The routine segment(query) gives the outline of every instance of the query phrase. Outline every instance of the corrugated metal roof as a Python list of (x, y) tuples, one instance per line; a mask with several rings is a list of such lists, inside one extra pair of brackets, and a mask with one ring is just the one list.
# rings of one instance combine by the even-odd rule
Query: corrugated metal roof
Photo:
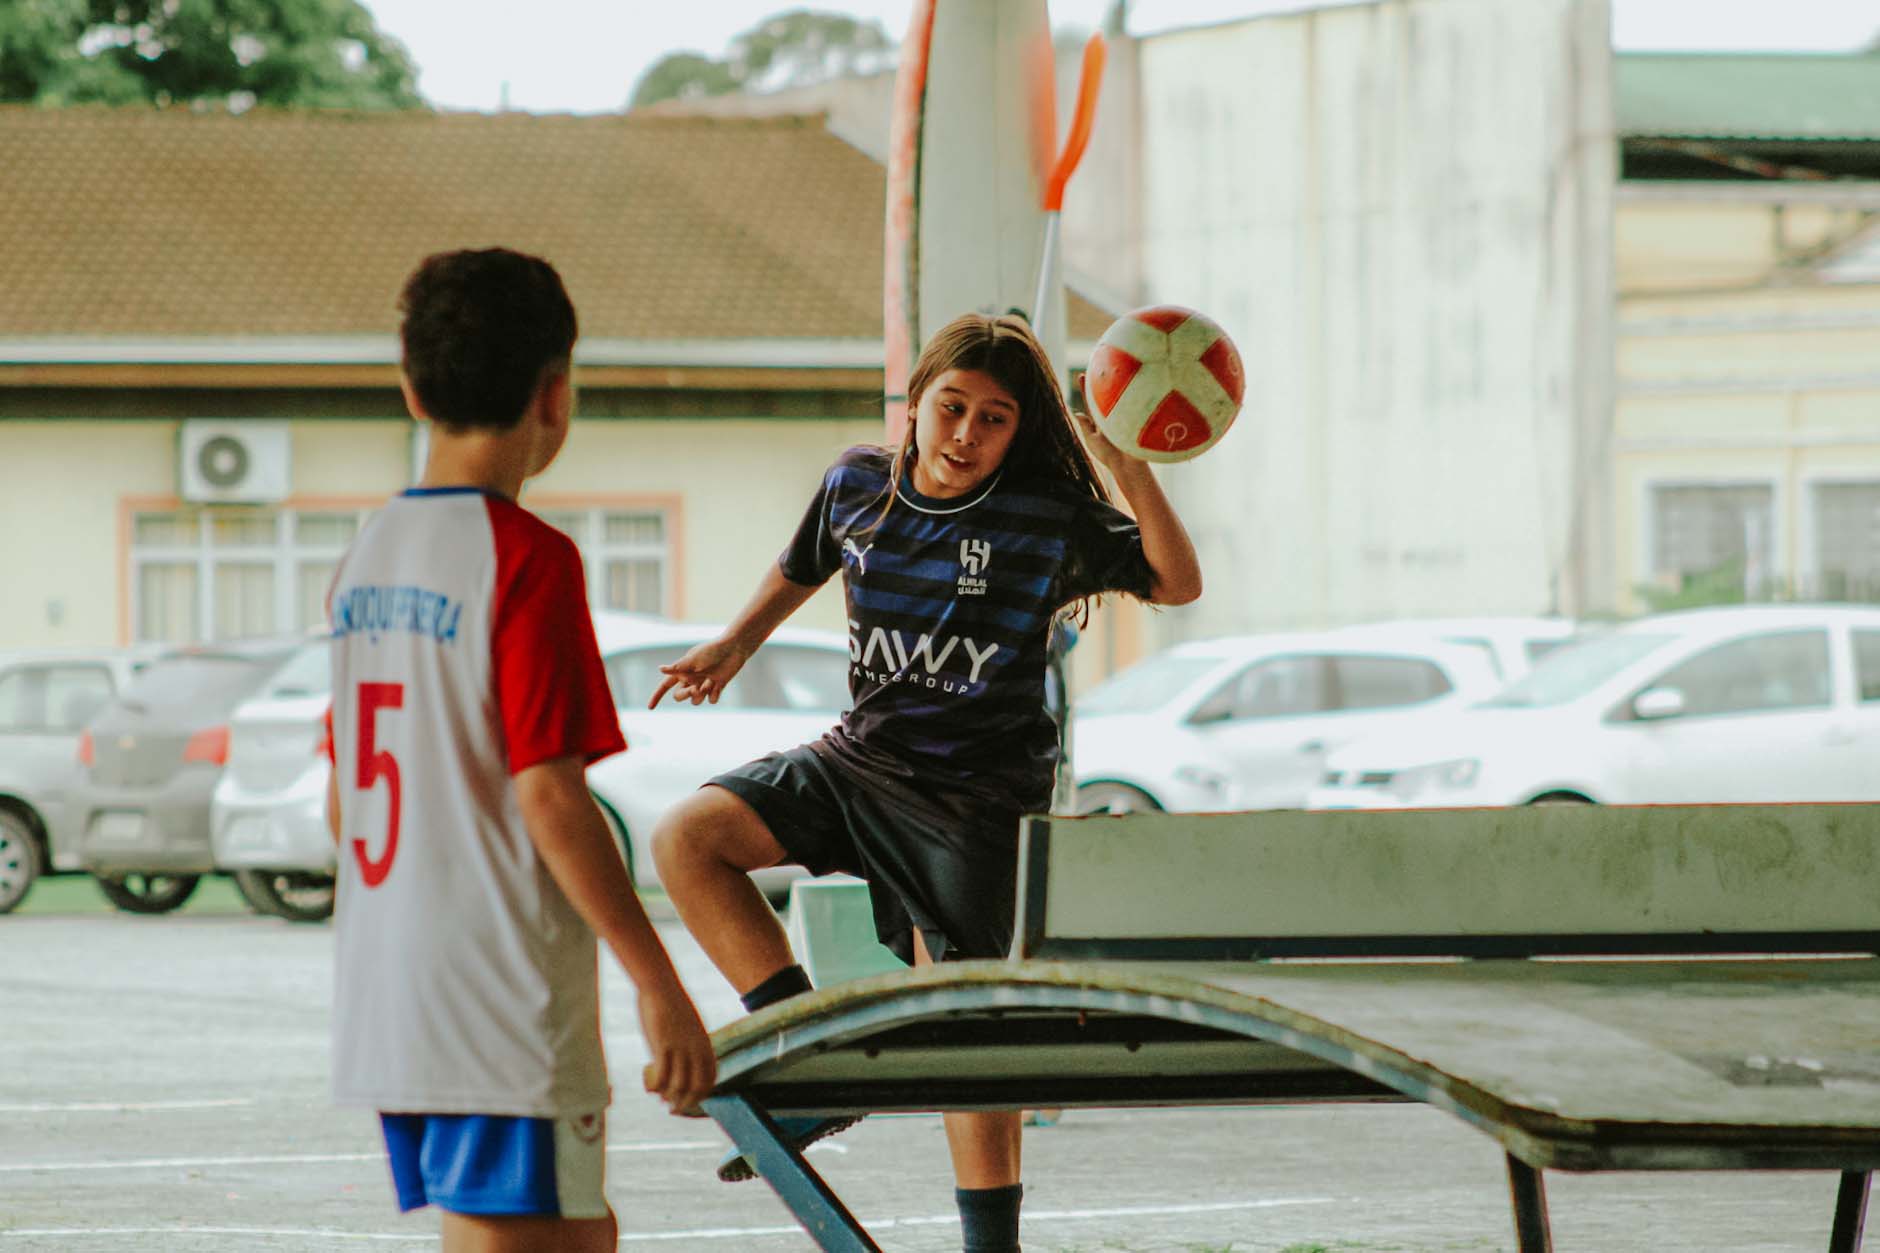
[(1621, 136), (1810, 141), (1880, 141), (1880, 54), (1621, 53), (1615, 58), (1616, 121)]

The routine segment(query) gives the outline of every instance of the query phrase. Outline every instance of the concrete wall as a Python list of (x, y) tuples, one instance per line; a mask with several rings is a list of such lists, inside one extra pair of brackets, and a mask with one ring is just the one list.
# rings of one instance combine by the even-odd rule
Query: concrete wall
[(1389, 0), (1155, 36), (1140, 46), (1143, 295), (1209, 311), (1238, 341), (1251, 384), (1239, 427), (1209, 455), (1163, 474), (1201, 548), (1210, 590), (1199, 603), (1151, 622), (1152, 640), (1413, 614), (1598, 610), (1610, 596), (1606, 442), (1610, 416), (1611, 190), (1614, 175), (1606, 0)]

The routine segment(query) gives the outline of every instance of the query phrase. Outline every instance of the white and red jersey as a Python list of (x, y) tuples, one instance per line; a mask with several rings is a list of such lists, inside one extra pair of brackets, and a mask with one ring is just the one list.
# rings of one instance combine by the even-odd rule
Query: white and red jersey
[(393, 499), (369, 521), (340, 564), (329, 605), (334, 637), (332, 738), (342, 824), (338, 864), (334, 1081), (336, 1099), (388, 1111), (562, 1117), (598, 1110), (610, 1100), (599, 1030), (597, 943), (538, 856), (522, 821), (512, 776), (533, 765), (571, 754), (590, 762), (624, 747), (587, 609), (580, 556), (570, 539), (508, 500), (471, 489), (416, 489)]

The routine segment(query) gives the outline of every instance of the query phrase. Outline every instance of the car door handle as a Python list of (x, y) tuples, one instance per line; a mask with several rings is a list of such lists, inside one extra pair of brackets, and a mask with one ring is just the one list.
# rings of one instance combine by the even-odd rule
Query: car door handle
[(1845, 727), (1834, 727), (1829, 729), (1824, 733), (1823, 742), (1829, 745), (1842, 745), (1854, 743), (1858, 736), (1853, 728)]
[(1323, 752), (1326, 746), (1324, 741), (1315, 739), (1306, 742), (1300, 745), (1298, 749), (1299, 753), (1316, 753)]

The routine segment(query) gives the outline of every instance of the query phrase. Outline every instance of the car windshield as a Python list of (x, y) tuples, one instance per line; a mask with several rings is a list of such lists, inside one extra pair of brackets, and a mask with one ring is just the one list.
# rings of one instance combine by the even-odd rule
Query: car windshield
[(1624, 632), (1600, 636), (1561, 648), (1547, 655), (1529, 674), (1478, 707), (1485, 708), (1535, 708), (1559, 705), (1579, 698), (1627, 667), (1675, 638), (1664, 634)]
[(213, 715), (227, 712), (252, 692), (268, 672), (267, 661), (279, 659), (215, 654), (186, 654), (158, 660), (137, 676), (122, 694), (121, 703), (149, 711), (185, 707), (195, 712)]
[(1200, 676), (1220, 666), (1221, 659), (1214, 657), (1162, 654), (1145, 660), (1115, 675), (1075, 700), (1073, 708), (1078, 715), (1103, 715), (1141, 713), (1161, 707)]
[(331, 644), (323, 639), (303, 647), (269, 678), (262, 695), (271, 699), (287, 699), (329, 695), (331, 690)]

